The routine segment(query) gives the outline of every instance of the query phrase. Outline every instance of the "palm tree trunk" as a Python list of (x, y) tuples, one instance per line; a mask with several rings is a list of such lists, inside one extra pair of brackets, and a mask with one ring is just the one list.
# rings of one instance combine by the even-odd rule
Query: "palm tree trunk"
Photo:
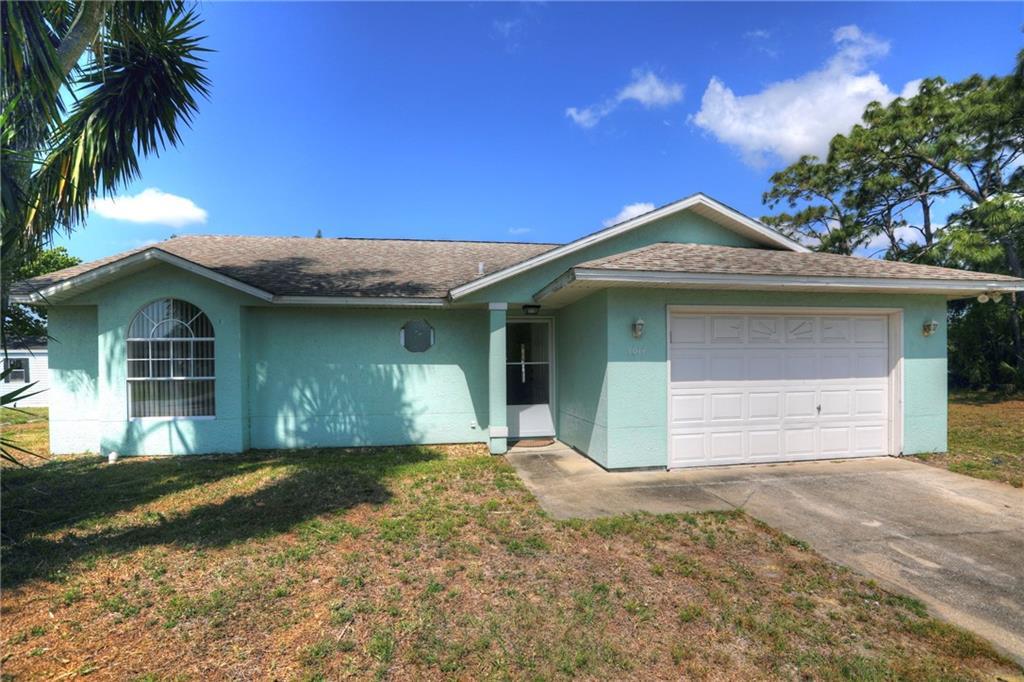
[(101, 26), (107, 9), (106, 3), (98, 0), (81, 3), (79, 13), (68, 32), (61, 41), (57, 49), (58, 58), (65, 77), (69, 74), (84, 52), (86, 48), (94, 42)]

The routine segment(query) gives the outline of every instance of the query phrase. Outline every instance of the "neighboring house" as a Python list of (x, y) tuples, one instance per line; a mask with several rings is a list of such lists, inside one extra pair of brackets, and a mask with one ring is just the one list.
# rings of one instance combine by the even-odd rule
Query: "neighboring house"
[(942, 451), (946, 449), (946, 303), (948, 299), (1024, 290), (1024, 280), (989, 274), (816, 253), (701, 193), (563, 245), (399, 240), (186, 236), (36, 278), (14, 289), (13, 301), (48, 305), (51, 344), (51, 450), (56, 453), (91, 451), (137, 454), (235, 452), (257, 448), (483, 442), (501, 454), (511, 438), (555, 436), (607, 468), (676, 467)]
[(13, 345), (8, 348), (3, 363), (4, 369), (13, 368), (0, 387), (0, 393), (8, 393), (28, 384), (35, 384), (22, 395), (28, 396), (12, 402), (12, 407), (47, 407), (49, 403), (49, 376), (47, 342), (47, 337), (33, 337), (21, 340), (17, 345)]

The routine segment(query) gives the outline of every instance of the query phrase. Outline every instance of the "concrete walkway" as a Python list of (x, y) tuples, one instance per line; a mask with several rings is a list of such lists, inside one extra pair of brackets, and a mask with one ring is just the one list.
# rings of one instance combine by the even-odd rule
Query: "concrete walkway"
[(779, 530), (809, 543), (816, 551), (887, 586), (920, 599), (936, 614), (983, 636), (1024, 665), (1024, 491), (1003, 484), (970, 478), (905, 459), (881, 458), (708, 468), (680, 471), (609, 472), (558, 442), (546, 448), (513, 448), (507, 456), (544, 509), (557, 518), (596, 517), (638, 511), (655, 513), (741, 509)]

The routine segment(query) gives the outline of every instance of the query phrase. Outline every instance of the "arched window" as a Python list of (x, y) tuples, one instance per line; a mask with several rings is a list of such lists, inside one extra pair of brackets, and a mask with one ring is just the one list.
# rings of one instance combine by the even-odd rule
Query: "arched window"
[(214, 417), (215, 410), (214, 330), (209, 318), (197, 307), (185, 301), (167, 298), (151, 302), (142, 308), (130, 322), (127, 341), (127, 370), (129, 413), (130, 418), (161, 417)]

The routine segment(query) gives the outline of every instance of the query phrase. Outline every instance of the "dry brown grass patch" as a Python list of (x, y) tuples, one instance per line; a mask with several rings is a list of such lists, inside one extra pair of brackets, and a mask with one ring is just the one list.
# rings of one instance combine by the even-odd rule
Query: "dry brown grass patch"
[(727, 679), (794, 678), (902, 679), (979, 678), (1016, 670), (973, 636), (929, 618), (919, 603), (891, 595), (742, 514), (638, 515), (592, 521), (562, 522), (546, 517), (505, 460), (488, 456), (481, 445), (428, 448), (255, 453), (239, 456), (139, 459), (108, 466), (93, 459), (73, 459), (11, 474), (4, 499), (4, 673), (28, 679), (88, 674), (99, 679), (333, 679), (376, 676), (398, 679), (564, 678)]

